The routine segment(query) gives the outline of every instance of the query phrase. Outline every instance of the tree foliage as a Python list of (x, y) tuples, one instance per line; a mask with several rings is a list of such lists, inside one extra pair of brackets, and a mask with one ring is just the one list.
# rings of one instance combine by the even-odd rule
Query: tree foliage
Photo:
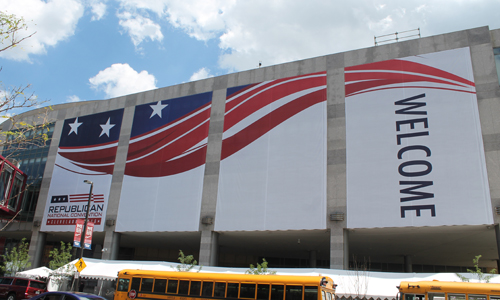
[[(0, 82), (0, 117), (7, 119), (2, 126), (2, 131), (0, 135), (0, 145), (12, 155), (18, 150), (26, 149), (30, 145), (43, 145), (48, 139), (47, 131), (49, 122), (48, 117), (49, 107), (20, 122), (16, 117), (16, 113), (27, 109), (40, 107), (45, 101), (40, 101), (34, 93), (28, 92), (30, 88), (30, 84), (18, 86), (4, 86), (3, 82)], [(9, 14), (4, 11), (0, 11), (0, 52), (9, 50), (19, 45), (20, 43), (34, 35), (36, 32), (22, 35), (22, 32), (27, 31), (28, 27), (24, 19), (13, 14)]]
[(61, 241), (61, 245), (60, 248), (55, 248), (49, 252), (49, 258), (51, 258), (50, 262), (49, 263), (49, 268), (53, 270), (57, 269), (69, 263), (70, 263), (72, 255), (71, 253), (72, 247), (70, 243), (66, 245), (65, 243)]
[(55, 248), (49, 252), (49, 258), (51, 258), (49, 265), (50, 270), (51, 269), (55, 271), (50, 274), (50, 280), (54, 282), (59, 285), (65, 280), (69, 280), (73, 275), (75, 268), (73, 264), (69, 264), (71, 261), (71, 253), (72, 247), (70, 243), (66, 244), (62, 240), (60, 248)]
[(8, 14), (7, 12), (0, 11), (0, 52), (4, 51), (17, 46), (18, 44), (34, 35), (36, 32), (20, 37), (19, 34), (23, 31), (27, 31), (28, 27), (23, 18), (12, 14)]
[[(183, 251), (179, 249), (179, 255), (178, 259), (180, 263), (180, 264), (176, 266), (177, 271), (183, 272), (187, 272), (194, 268), (197, 264), (197, 261), (195, 260), (193, 255), (184, 255)], [(199, 266), (198, 272), (201, 270), (202, 266)]]
[(7, 250), (5, 255), (2, 255), (3, 259), (3, 265), (0, 266), (0, 270), (2, 270), (6, 275), (10, 275), (14, 276), (18, 272), (28, 269), (32, 265), (29, 261), (29, 254), (28, 256), (29, 244), (24, 237), (17, 247), (13, 247), (10, 251)]
[[(479, 282), (483, 282), (488, 283), (493, 276), (493, 274), (494, 274), (498, 273), (496, 269), (492, 269), (489, 273), (490, 274), (484, 274), (479, 266), (479, 259), (483, 256), (481, 255), (477, 255), (473, 260), (475, 270), (467, 269), (467, 272), (471, 274), (476, 277)], [(457, 276), (464, 282), (469, 282), (469, 278), (466, 277), (460, 274), (456, 273)]]
[(250, 264), (250, 268), (245, 272), (246, 274), (261, 275), (271, 275), (276, 274), (276, 271), (272, 271), (268, 269), (268, 262), (267, 262), (264, 257), (262, 260), (263, 260), (262, 264), (257, 263), (257, 264), (256, 268), (253, 264)]

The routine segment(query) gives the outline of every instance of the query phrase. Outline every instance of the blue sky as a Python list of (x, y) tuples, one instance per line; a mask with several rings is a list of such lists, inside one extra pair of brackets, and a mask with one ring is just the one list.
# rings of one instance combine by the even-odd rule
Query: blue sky
[(29, 27), (27, 33), (37, 32), (18, 47), (0, 53), (1, 81), (0, 93), (9, 87), (29, 84), (40, 100), (48, 100), (51, 105), (75, 101), (100, 100), (253, 68), (261, 61), (266, 66), (338, 52), (373, 46), (373, 37), (413, 29), (420, 28), (423, 37), (487, 25), (492, 29), (500, 28), (500, 0), (430, 0), (385, 0), (359, 0), (351, 1), (329, 0), (85, 0), (0, 0), (0, 11), (24, 17)]

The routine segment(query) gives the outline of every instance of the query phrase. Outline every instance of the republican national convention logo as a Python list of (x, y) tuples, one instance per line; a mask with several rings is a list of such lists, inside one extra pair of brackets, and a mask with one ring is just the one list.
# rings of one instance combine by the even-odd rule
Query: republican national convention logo
[[(87, 208), (89, 193), (85, 194), (57, 195), (52, 196), (50, 202), (48, 209), (46, 225), (75, 225), (77, 219), (81, 219), (86, 217)], [(89, 221), (93, 222), (96, 225), (101, 225), (105, 204), (104, 194), (93, 194), (91, 198), (89, 212)]]

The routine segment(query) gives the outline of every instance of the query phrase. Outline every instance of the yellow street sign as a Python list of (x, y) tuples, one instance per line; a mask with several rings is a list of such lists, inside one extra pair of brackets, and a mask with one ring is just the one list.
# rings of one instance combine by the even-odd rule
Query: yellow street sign
[(81, 272), (86, 266), (85, 262), (84, 262), (83, 258), (81, 258), (75, 263), (76, 269), (77, 267), (78, 272)]

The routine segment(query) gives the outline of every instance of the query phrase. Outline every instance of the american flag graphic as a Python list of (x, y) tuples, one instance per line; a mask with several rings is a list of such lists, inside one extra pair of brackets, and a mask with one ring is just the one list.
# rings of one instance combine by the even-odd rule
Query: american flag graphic
[(125, 175), (137, 177), (162, 177), (182, 173), (200, 166), (205, 163), (207, 140), (212, 96), (212, 92), (208, 92), (189, 96), (172, 99), (136, 106), (128, 152)]
[[(69, 201), (74, 203), (77, 202), (84, 202), (84, 203), (88, 202), (89, 194), (72, 194), (74, 195), (69, 195)], [(91, 199), (91, 203), (104, 203), (104, 194), (92, 194)]]
[(474, 82), (440, 69), (419, 63), (400, 59), (384, 61), (345, 68), (345, 91), (346, 97), (353, 96), (359, 94), (381, 90), (401, 88), (417, 88), (438, 89), (471, 93), (475, 93), (475, 86)]
[(271, 130), (288, 119), (314, 105), (321, 102), (326, 101), (326, 72), (319, 72), (310, 74), (263, 82), (261, 83), (227, 89), (227, 95), (224, 124), (223, 140), (221, 161), (239, 151)]
[(111, 111), (69, 119), (65, 119), (58, 151), (58, 155), (65, 159), (59, 161), (57, 166), (71, 172), (84, 175), (97, 175), (112, 174), (114, 166), (115, 158), (123, 115), (123, 109)]

